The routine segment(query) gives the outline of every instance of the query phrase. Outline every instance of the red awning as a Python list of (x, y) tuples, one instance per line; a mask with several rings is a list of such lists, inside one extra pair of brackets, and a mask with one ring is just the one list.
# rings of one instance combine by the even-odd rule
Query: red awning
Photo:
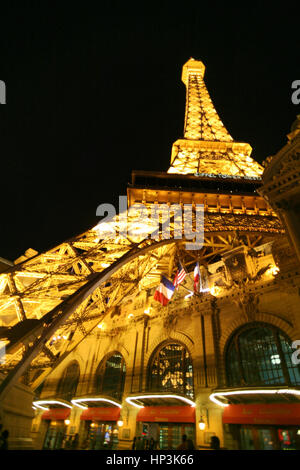
[(195, 423), (195, 408), (190, 406), (147, 406), (139, 410), (137, 417), (137, 421), (150, 422), (178, 422)]
[(102, 421), (116, 421), (119, 419), (120, 415), (120, 408), (118, 407), (92, 407), (83, 411), (80, 417), (81, 420)]
[(55, 408), (51, 409), (48, 409), (50, 410), (44, 412), (42, 416), (42, 419), (49, 420), (63, 420), (67, 419), (70, 415), (71, 409), (69, 408)]
[(244, 405), (240, 404), (236, 405), (230, 405), (225, 408), (223, 414), (223, 423), (234, 424), (258, 424), (281, 425), (300, 425), (300, 403), (290, 404), (276, 403), (278, 404), (252, 404)]

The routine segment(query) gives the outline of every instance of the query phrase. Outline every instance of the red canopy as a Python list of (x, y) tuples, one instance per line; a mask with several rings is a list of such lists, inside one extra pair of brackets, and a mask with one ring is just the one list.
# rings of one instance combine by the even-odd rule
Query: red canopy
[(178, 422), (195, 423), (195, 408), (190, 406), (147, 406), (139, 410), (137, 417), (137, 421), (150, 422)]
[(49, 420), (63, 420), (67, 419), (70, 415), (71, 410), (72, 409), (64, 407), (66, 408), (54, 408), (44, 412), (42, 416), (42, 419)]
[(120, 408), (118, 407), (92, 407), (83, 411), (80, 417), (81, 420), (102, 421), (116, 421), (119, 419), (120, 415)]
[(300, 403), (290, 404), (278, 403), (276, 404), (249, 404), (245, 405), (241, 404), (235, 405), (230, 405), (225, 408), (223, 414), (223, 423), (240, 424), (258, 424), (281, 425), (300, 425)]

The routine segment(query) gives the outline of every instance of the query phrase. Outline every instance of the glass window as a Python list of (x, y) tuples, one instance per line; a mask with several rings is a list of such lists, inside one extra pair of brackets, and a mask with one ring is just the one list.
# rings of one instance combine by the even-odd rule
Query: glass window
[(300, 379), (299, 366), (293, 364), (291, 359), (293, 351), (290, 345), (290, 341), (280, 330), (273, 326), (264, 324), (258, 325), (257, 324), (240, 330), (233, 338), (229, 345), (226, 356), (226, 367), (228, 382), (229, 386), (250, 385), (250, 386), (261, 385), (274, 385), (287, 384), (296, 385), (300, 384)]
[(149, 374), (150, 390), (153, 391), (159, 391), (183, 394), (193, 398), (194, 393), (193, 388), (193, 370), (191, 358), (185, 347), (180, 344), (172, 343), (161, 348), (155, 353), (150, 366)]
[(57, 390), (57, 394), (59, 397), (69, 401), (76, 395), (76, 391), (78, 384), (79, 380), (80, 372), (79, 366), (77, 362), (72, 362), (65, 370), (58, 384)]
[(120, 399), (123, 393), (125, 381), (126, 371), (126, 366), (123, 357), (120, 353), (115, 353), (103, 361), (100, 365), (96, 374), (96, 389), (97, 393), (101, 393), (109, 395), (114, 397)]

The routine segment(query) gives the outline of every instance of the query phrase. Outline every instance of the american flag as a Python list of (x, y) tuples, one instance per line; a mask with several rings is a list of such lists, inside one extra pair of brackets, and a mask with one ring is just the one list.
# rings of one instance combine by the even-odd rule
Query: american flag
[(181, 263), (179, 263), (175, 278), (173, 284), (176, 289), (177, 289), (180, 283), (185, 279), (186, 275), (186, 273)]

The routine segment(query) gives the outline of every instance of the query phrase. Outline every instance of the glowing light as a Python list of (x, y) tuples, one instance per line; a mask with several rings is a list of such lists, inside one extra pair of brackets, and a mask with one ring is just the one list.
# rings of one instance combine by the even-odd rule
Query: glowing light
[(96, 326), (100, 329), (103, 329), (104, 326), (103, 323), (101, 323)]
[(128, 318), (133, 318), (134, 316), (132, 313), (128, 315)]
[(73, 399), (71, 400), (72, 404), (73, 404), (78, 407), (83, 409), (87, 409), (87, 407), (80, 404), (82, 402), (106, 402), (112, 404), (117, 407), (122, 408), (122, 405), (112, 400), (100, 397), (94, 397), (96, 398), (89, 397), (85, 397), (87, 398), (83, 398)]
[(194, 295), (193, 292), (191, 292), (184, 297), (185, 299), (189, 298)]
[(108, 263), (101, 263), (101, 267), (106, 268), (110, 266), (110, 264)]
[(49, 409), (42, 406), (42, 405), (49, 404), (49, 405), (54, 404), (58, 404), (64, 407), (66, 407), (72, 409), (72, 406), (63, 402), (62, 402), (58, 400), (41, 400), (37, 401), (33, 402), (34, 403), (32, 404), (38, 408), (48, 411)]
[(71, 420), (68, 419), (64, 420), (65, 425), (67, 425), (67, 427), (70, 423), (70, 421)]
[(276, 355), (272, 355), (270, 358), (272, 364), (280, 364), (281, 362), (280, 357), (277, 353)]
[(225, 407), (229, 405), (218, 400), (216, 397), (232, 396), (237, 395), (261, 394), (285, 394), (300, 395), (300, 390), (290, 389), (278, 389), (280, 390), (272, 389), (254, 389), (256, 390), (250, 389), (252, 390), (227, 391), (229, 392), (216, 392), (211, 394), (209, 398), (210, 398), (210, 400), (219, 405)]
[(185, 397), (184, 397), (177, 395), (176, 395), (156, 394), (154, 395), (141, 395), (137, 396), (129, 397), (126, 398), (127, 403), (128, 403), (138, 408), (144, 408), (144, 405), (139, 405), (135, 403), (132, 402), (132, 400), (139, 400), (147, 398), (174, 398), (182, 401), (188, 404), (192, 407), (195, 407), (196, 405), (193, 401)]
[(210, 293), (214, 296), (218, 296), (216, 295), (220, 294), (221, 290), (219, 287), (215, 286), (213, 286), (213, 287), (209, 289)]
[(266, 274), (274, 276), (280, 271), (278, 267), (275, 265), (271, 266), (266, 272)]
[(122, 419), (120, 419), (117, 423), (118, 426), (120, 427), (124, 426), (122, 425), (124, 424)]
[(199, 426), (200, 430), (204, 430), (206, 426), (205, 422), (203, 421), (202, 416), (199, 422)]

